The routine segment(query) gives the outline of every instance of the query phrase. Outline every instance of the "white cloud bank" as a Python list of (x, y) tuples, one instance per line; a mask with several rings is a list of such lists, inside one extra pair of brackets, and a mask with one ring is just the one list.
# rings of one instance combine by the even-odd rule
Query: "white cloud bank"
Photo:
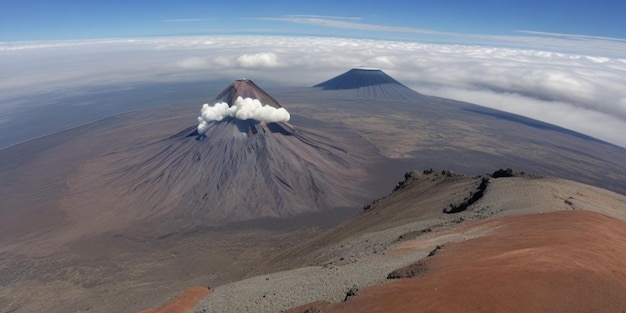
[(288, 122), (291, 116), (285, 108), (277, 108), (263, 104), (257, 99), (237, 97), (232, 106), (225, 102), (214, 103), (214, 105), (204, 104), (201, 109), (201, 114), (198, 118), (198, 125), (197, 129), (199, 134), (204, 134), (208, 129), (212, 122), (221, 121), (227, 117), (235, 118), (241, 120), (248, 120), (252, 119), (261, 122), (269, 123), (272, 122)]
[[(0, 109), (0, 113), (8, 112), (25, 95), (109, 84), (167, 81), (195, 81), (218, 77), (233, 79), (244, 77), (289, 86), (311, 86), (355, 67), (378, 67), (403, 83), (422, 93), (470, 102), (527, 116), (552, 123), (626, 147), (626, 53), (608, 56), (601, 50), (593, 54), (587, 49), (580, 53), (566, 53), (547, 50), (466, 45), (429, 44), (413, 42), (334, 38), (262, 36), (210, 36), (205, 37), (142, 38), (125, 40), (66, 41), (54, 42), (0, 43)], [(604, 43), (615, 51), (626, 51), (626, 43), (610, 39)], [(569, 39), (560, 36), (555, 43)]]
[(250, 54), (244, 54), (237, 58), (237, 63), (240, 67), (245, 68), (272, 67), (275, 67), (279, 65), (277, 55), (273, 53), (262, 52), (264, 53)]

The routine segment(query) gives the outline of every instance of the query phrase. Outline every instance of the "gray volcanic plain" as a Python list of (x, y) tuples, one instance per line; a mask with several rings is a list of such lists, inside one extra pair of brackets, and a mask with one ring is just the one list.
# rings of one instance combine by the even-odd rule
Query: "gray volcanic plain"
[[(609, 189), (623, 194), (626, 190), (626, 149), (602, 141), (570, 130), (521, 116), (463, 102), (423, 95), (401, 84), (380, 70), (354, 69), (311, 88), (293, 89), (279, 94), (282, 101), (317, 118), (349, 128), (376, 146), (383, 155), (396, 160), (404, 159), (415, 168), (444, 168), (467, 174), (481, 174), (492, 172), (494, 168), (512, 168), (537, 174), (561, 177)], [(364, 83), (357, 87), (348, 77), (357, 77)]]
[[(267, 123), (229, 118), (213, 123), (204, 136), (196, 132), (195, 120), (201, 104), (194, 101), (117, 115), (0, 150), (0, 173), (5, 184), (0, 192), (0, 307), (6, 312), (131, 312), (158, 306), (190, 285), (216, 286), (264, 272), (292, 267), (295, 259), (285, 260), (285, 249), (321, 233), (326, 228), (348, 219), (374, 200), (388, 193), (404, 172), (416, 169), (447, 169), (473, 175), (509, 167), (529, 173), (561, 177), (623, 193), (626, 188), (625, 149), (553, 125), (467, 103), (426, 96), (408, 88), (379, 70), (355, 69), (314, 87), (273, 90), (270, 95), (248, 80), (236, 81), (211, 101), (232, 103), (237, 96), (256, 98), (268, 105), (287, 108), (292, 117), (289, 123)], [(264, 264), (278, 255), (284, 267)]]

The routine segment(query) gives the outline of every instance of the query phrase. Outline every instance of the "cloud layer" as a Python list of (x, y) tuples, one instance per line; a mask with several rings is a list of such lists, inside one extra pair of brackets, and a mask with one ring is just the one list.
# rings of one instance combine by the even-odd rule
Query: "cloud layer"
[(270, 67), (274, 67), (278, 66), (278, 59), (275, 53), (268, 52), (260, 52), (262, 53), (250, 54), (243, 54), (237, 58), (237, 63), (240, 67), (245, 68), (253, 68)]
[[(228, 80), (244, 77), (287, 86), (311, 86), (341, 73), (352, 67), (379, 67), (401, 82), (422, 93), (480, 104), (546, 121), (626, 147), (626, 88), (626, 54), (607, 57), (600, 49), (596, 55), (584, 49), (579, 53), (567, 53), (536, 49), (506, 48), (478, 45), (454, 45), (342, 38), (259, 36), (211, 36), (202, 37), (145, 38), (118, 40), (0, 43), (0, 112), (7, 112), (21, 104), (22, 96), (57, 90), (73, 90), (91, 86), (161, 81), (176, 82), (205, 80), (210, 77), (222, 77)], [(620, 45), (626, 51), (626, 42), (607, 39), (597, 47)], [(569, 38), (555, 34), (555, 44), (568, 39), (572, 47), (583, 38)], [(602, 39), (593, 37), (594, 43)]]

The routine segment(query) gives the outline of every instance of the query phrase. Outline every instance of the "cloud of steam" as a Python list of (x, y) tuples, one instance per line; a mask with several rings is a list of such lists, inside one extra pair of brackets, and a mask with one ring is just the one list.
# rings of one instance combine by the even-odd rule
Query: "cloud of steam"
[(267, 123), (274, 122), (288, 122), (291, 116), (285, 108), (276, 108), (269, 105), (264, 105), (257, 99), (237, 97), (233, 105), (229, 107), (228, 103), (224, 102), (220, 102), (210, 106), (208, 103), (203, 105), (201, 109), (201, 116), (198, 117), (198, 134), (204, 134), (207, 130), (211, 123), (216, 121), (220, 121), (227, 117), (231, 117), (241, 120), (246, 120), (253, 119), (258, 121)]

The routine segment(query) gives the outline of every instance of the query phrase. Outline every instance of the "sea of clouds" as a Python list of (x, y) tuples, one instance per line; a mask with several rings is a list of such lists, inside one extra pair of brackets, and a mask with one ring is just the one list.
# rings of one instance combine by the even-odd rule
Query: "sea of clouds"
[(219, 76), (229, 80), (245, 77), (258, 81), (262, 80), (285, 86), (310, 86), (340, 74), (353, 67), (380, 68), (401, 82), (421, 93), (464, 101), (523, 115), (558, 125), (626, 147), (626, 53), (620, 54), (616, 46), (623, 45), (626, 51), (626, 43), (611, 41), (606, 44), (612, 48), (605, 51), (597, 43), (597, 54), (588, 46), (580, 46), (580, 38), (566, 50), (530, 48), (509, 48), (485, 45), (433, 44), (402, 41), (314, 37), (260, 36), (207, 36), (203, 37), (171, 37), (70, 41), (0, 43), (0, 113), (9, 113), (14, 107), (24, 105), (19, 99), (29, 95), (61, 90), (71, 91), (90, 86), (155, 82), (191, 82)]

